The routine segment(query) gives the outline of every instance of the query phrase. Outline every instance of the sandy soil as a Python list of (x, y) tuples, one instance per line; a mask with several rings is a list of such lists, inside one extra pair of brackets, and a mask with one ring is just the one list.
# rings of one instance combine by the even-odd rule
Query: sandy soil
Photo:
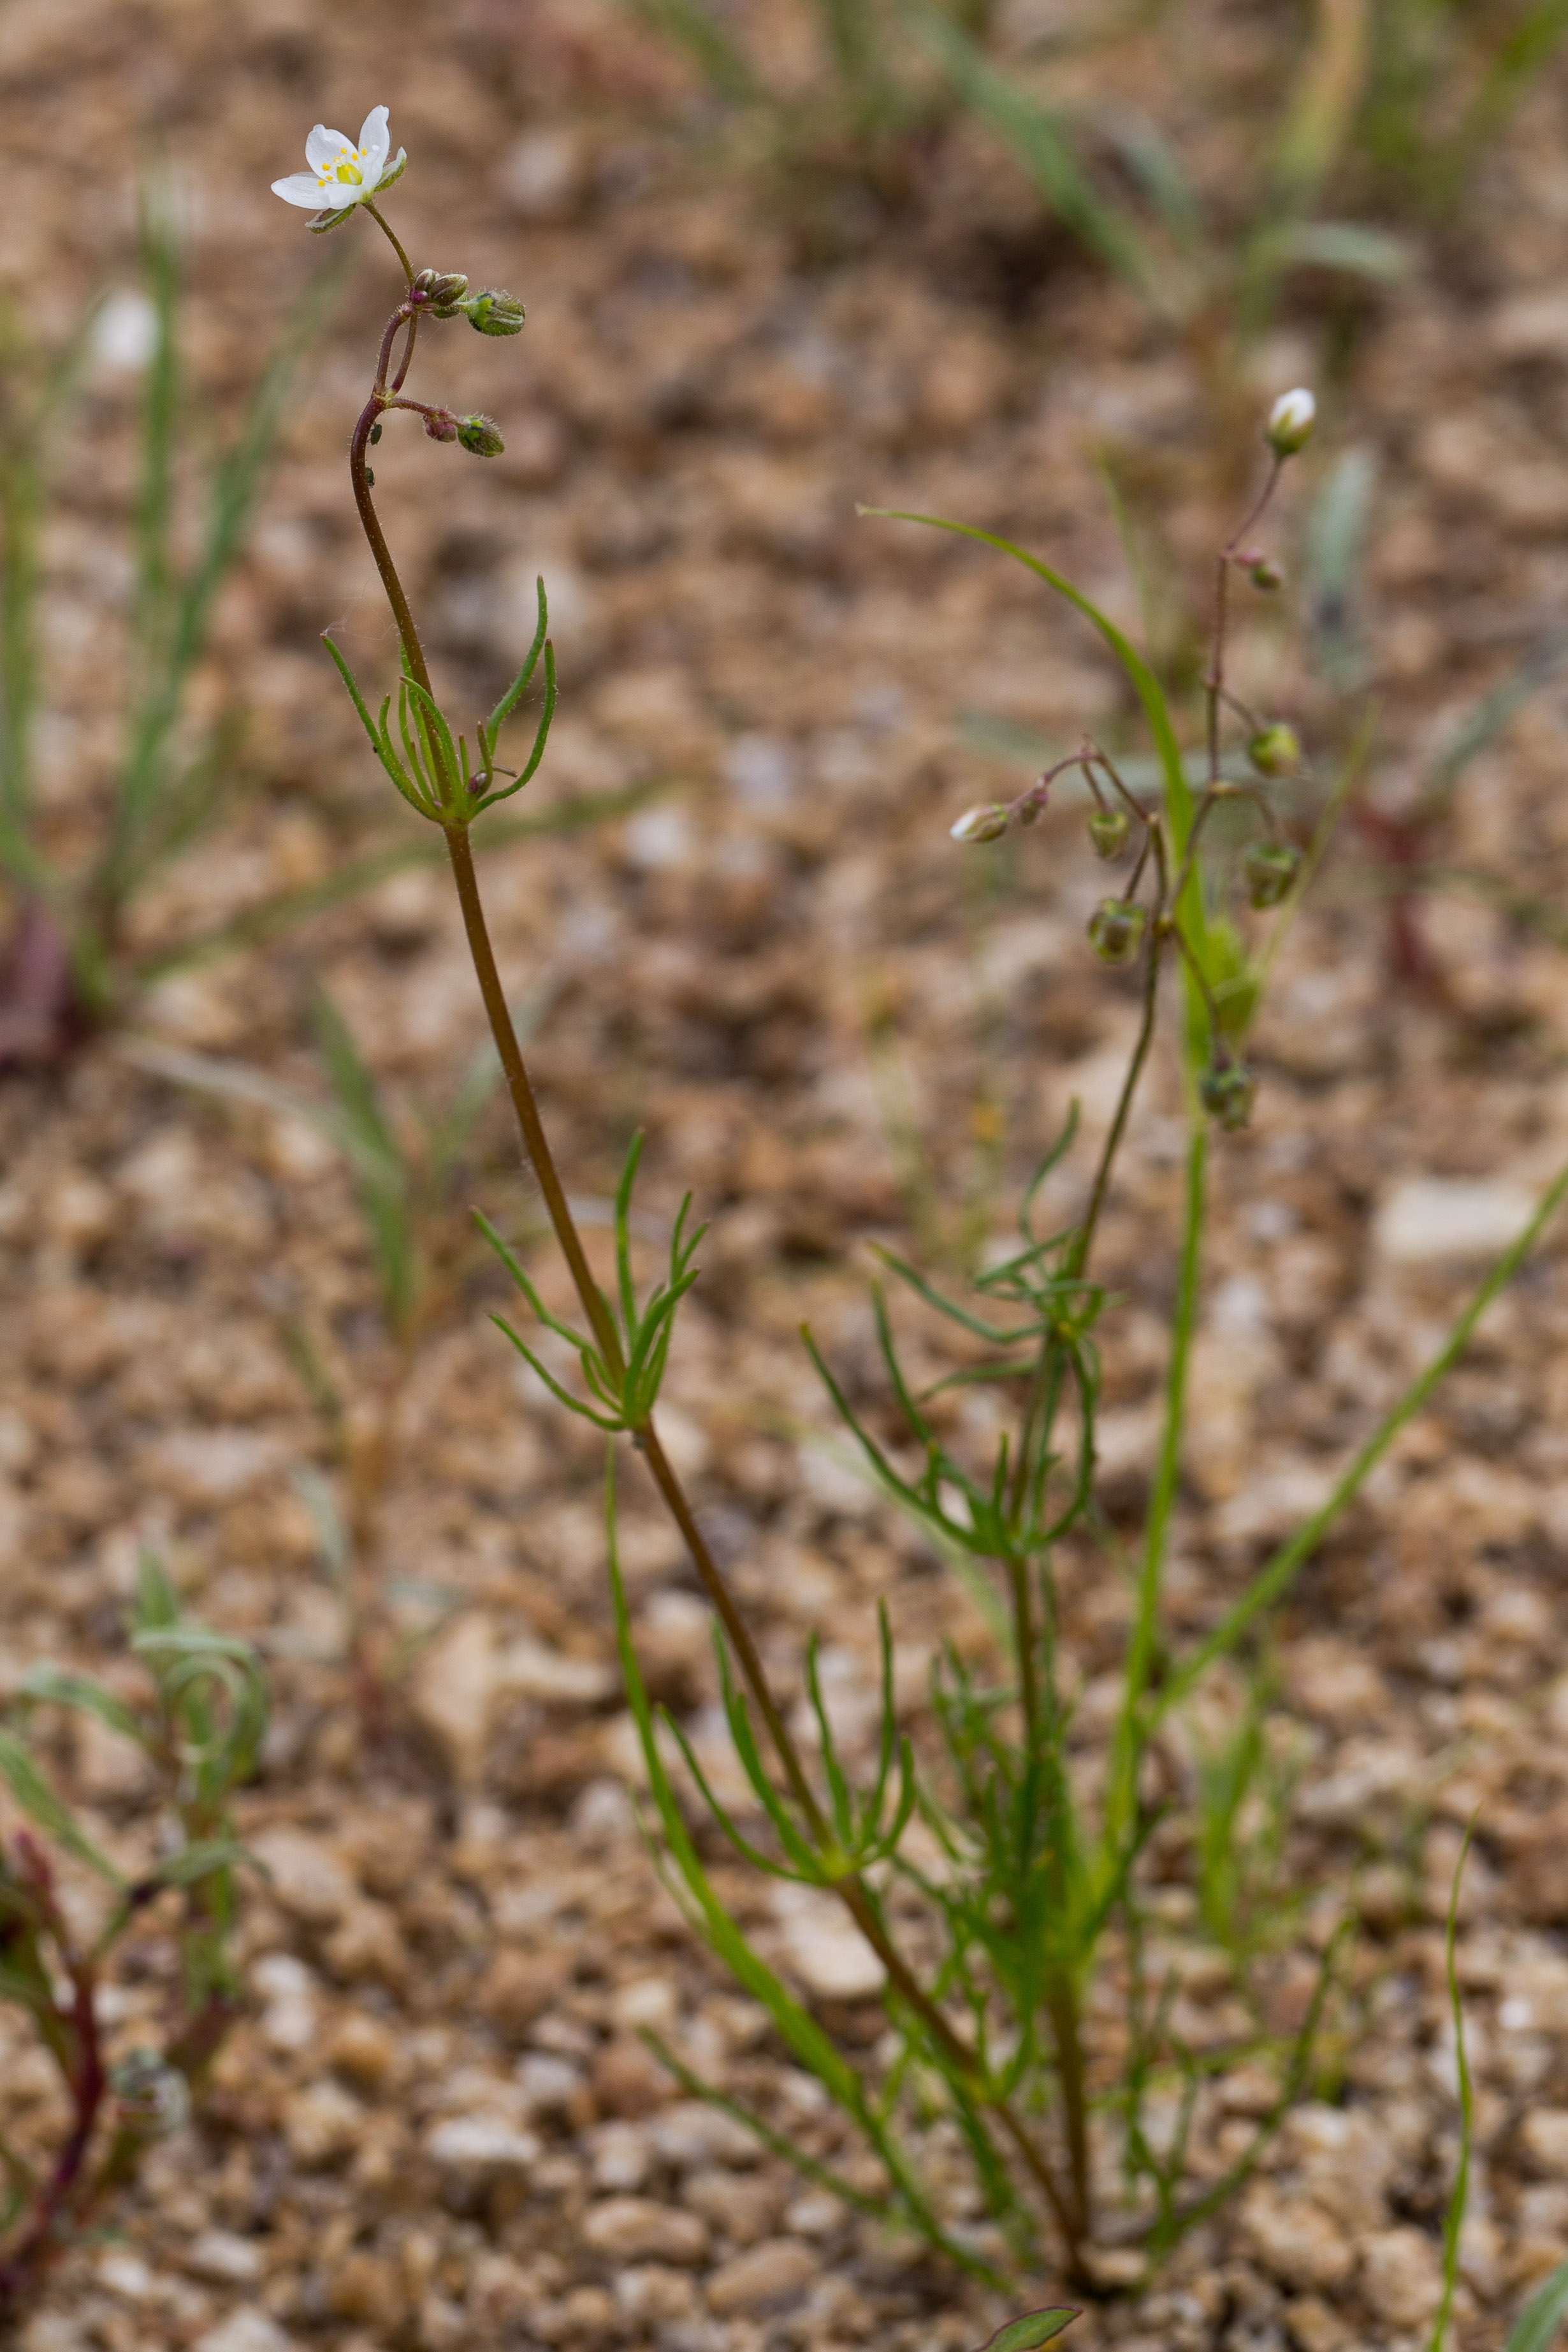
[[(1071, 808), (1051, 815), (1013, 858), (967, 862), (946, 825), (1029, 772), (978, 746), (973, 714), (1065, 745), (1087, 722), (1136, 746), (1119, 685), (1086, 633), (980, 550), (855, 520), (857, 499), (957, 513), (1039, 546), (1130, 622), (1137, 618), (1100, 464), (1108, 461), (1193, 595), (1237, 483), (1238, 446), (1187, 353), (1060, 241), (1032, 229), (1026, 192), (961, 140), (906, 214), (839, 224), (839, 250), (804, 253), (790, 223), (659, 130), (679, 77), (625, 19), (589, 0), (450, 8), (15, 1), (0, 23), (0, 103), (15, 188), (3, 272), (58, 333), (90, 283), (133, 283), (132, 194), (138, 145), (160, 140), (189, 190), (192, 360), (203, 421), (230, 412), (304, 273), (321, 257), (267, 187), (319, 114), (350, 128), (384, 98), (412, 160), (395, 215), (416, 257), (510, 285), (531, 323), (516, 345), (451, 329), (422, 359), (422, 387), (500, 419), (507, 457), (485, 467), (410, 435), (379, 452), (384, 509), (458, 704), (490, 695), (531, 626), (532, 578), (548, 577), (564, 697), (541, 797), (656, 782), (634, 815), (492, 853), (483, 866), (509, 983), (535, 993), (534, 1066), (568, 1181), (593, 1216), (647, 1129), (642, 1203), (656, 1234), (689, 1186), (713, 1223), (669, 1387), (672, 1439), (717, 1543), (785, 1679), (807, 1631), (851, 1695), (868, 1685), (877, 1601), (889, 1598), (917, 1730), (924, 1663), (942, 1636), (984, 1639), (930, 1554), (890, 1523), (833, 1447), (795, 1332), (806, 1316), (860, 1395), (878, 1382), (865, 1243), (954, 1248), (964, 1187), (1015, 1187), (1074, 1095), (1103, 1122), (1136, 1010), (1128, 986), (1093, 965), (1080, 928), (1101, 884)], [(395, 1419), (374, 1570), (410, 1626), (449, 1611), (388, 1743), (366, 1742), (350, 1699), (342, 1614), (295, 1479), (336, 1472), (289, 1335), (304, 1328), (364, 1413), (389, 1374), (365, 1239), (341, 1163), (298, 1122), (182, 1093), (105, 1041), (0, 1093), (0, 1690), (38, 1656), (125, 1668), (121, 1615), (140, 1543), (163, 1549), (194, 1607), (268, 1650), (278, 1693), (245, 1827), (273, 1871), (245, 1918), (254, 2013), (235, 2033), (199, 2123), (150, 2160), (122, 2234), (63, 2269), (26, 2349), (647, 2344), (710, 2352), (875, 2341), (911, 2352), (977, 2342), (1001, 2315), (908, 2246), (806, 2189), (720, 2117), (680, 2097), (637, 2037), (651, 2026), (823, 2153), (838, 2131), (660, 1893), (625, 1793), (636, 1755), (612, 1663), (594, 1442), (517, 1368), (486, 1318), (503, 1287), (464, 1213), (471, 1199), (515, 1237), (540, 1240), (499, 1105), (483, 1124), (437, 1235), (445, 1286)], [(1441, 1925), (1463, 1823), (1481, 1806), (1458, 1946), (1478, 2086), (1477, 2175), (1460, 2290), (1461, 2341), (1494, 2345), (1526, 2289), (1568, 2246), (1568, 1286), (1549, 1247), (1304, 1576), (1279, 1623), (1278, 1735), (1299, 1761), (1287, 1875), (1316, 1894), (1293, 1916), (1279, 1967), (1309, 1978), (1340, 1903), (1364, 1907), (1321, 2096), (1143, 2298), (1110, 2296), (1071, 2342), (1301, 2352), (1421, 2341), (1458, 2140)], [(1426, 987), (1401, 984), (1364, 836), (1348, 835), (1283, 954), (1258, 1036), (1253, 1129), (1220, 1152), (1170, 1621), (1179, 1634), (1212, 1620), (1424, 1357), (1505, 1233), (1568, 1150), (1563, 954), (1474, 898), (1433, 901)], [(1382, 693), (1373, 789), (1389, 807), (1469, 704), (1559, 616), (1567, 522), (1564, 92), (1543, 89), (1469, 205), (1348, 333), (1321, 289), (1254, 361), (1258, 394), (1303, 378), (1325, 386), (1323, 440), (1284, 502), (1284, 544), (1339, 449), (1365, 444), (1382, 467), (1368, 622)], [(141, 911), (150, 942), (329, 871), (395, 810), (314, 641), (329, 623), (365, 673), (392, 662), (342, 446), (393, 281), (367, 233), (239, 576), (226, 596), (208, 696), (241, 679), (251, 715), (243, 803)], [(321, 1092), (307, 1020), (311, 986), (328, 987), (401, 1105), (441, 1100), (481, 1035), (461, 937), (438, 870), (414, 870), (265, 950), (161, 984), (139, 1010), (145, 1034)], [(62, 842), (86, 838), (107, 734), (98, 692), (116, 667), (132, 386), (95, 373), (49, 542), (53, 708), (45, 741), (50, 812)], [(1136, 1527), (1171, 1297), (1183, 1126), (1168, 1054), (1141, 1105), (1108, 1230), (1106, 1502)], [(1562, 690), (1549, 685), (1471, 772), (1432, 856), (1552, 898), (1566, 857)], [(626, 1559), (658, 1688), (711, 1737), (706, 1619), (677, 1546), (628, 1473)], [(881, 2030), (828, 1922), (724, 1881), (764, 1945), (856, 2047)], [(1086, 1552), (1069, 1580), (1068, 1644), (1088, 1744), (1127, 1612), (1126, 1595)], [(1247, 620), (1237, 667), (1321, 750), (1346, 738), (1272, 614)], [(132, 1759), (94, 1738), (54, 1760), (127, 1853), (146, 1834)], [(52, 2118), (47, 2069), (0, 2014), (6, 2128), (42, 2136)], [(1267, 64), (1243, 11), (1210, 18), (1234, 99)], [(1158, 79), (1168, 119), (1221, 173), (1230, 134)], [(1172, 1948), (1189, 1956), (1193, 2031), (1225, 1995), (1190, 1941), (1173, 1865)], [(119, 2023), (164, 1998), (169, 1950), (151, 1941)], [(922, 1139), (940, 1211), (899, 1139)]]

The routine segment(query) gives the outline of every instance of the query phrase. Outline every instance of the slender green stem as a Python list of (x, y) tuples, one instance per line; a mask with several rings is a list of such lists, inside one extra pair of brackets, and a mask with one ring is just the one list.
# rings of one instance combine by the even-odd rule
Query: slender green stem
[(1086, 2239), (1092, 2231), (1091, 2180), (1088, 2127), (1089, 2108), (1078, 1990), (1069, 1972), (1055, 1970), (1047, 1980), (1046, 2000), (1056, 2052), (1066, 2128), (1075, 2230)]
[(1202, 1244), (1206, 1206), (1207, 1129), (1194, 1124), (1189, 1138), (1184, 1232), (1161, 1444), (1149, 1507), (1134, 1622), (1128, 1648), (1123, 1696), (1109, 1770), (1105, 1832), (1107, 1868), (1114, 1870), (1135, 1816), (1139, 1759), (1142, 1751), (1142, 1703), (1152, 1675), (1157, 1644), (1160, 1600), (1169, 1526), (1178, 1487), (1184, 1433), (1187, 1381), (1201, 1287)]
[[(625, 1359), (611, 1309), (592, 1274), (549, 1144), (496, 965), (466, 824), (453, 822), (443, 828), (473, 966), (519, 1128), (556, 1237), (605, 1366), (617, 1380), (624, 1373)], [(1070, 2205), (1040, 2147), (893, 1945), (870, 1891), (858, 1873), (837, 1881), (834, 1889), (886, 1969), (889, 1982), (950, 2064), (994, 2116), (1038, 2186), (1058, 2224), (1071, 2275), (1081, 2273), (1080, 2238)], [(793, 1798), (820, 1848), (829, 1845), (829, 1830), (752, 1635), (731, 1594), (650, 1416), (631, 1432), (687, 1548), (763, 1719)], [(409, 673), (428, 695), (430, 678), (414, 615), (375, 511), (364, 463), (371, 428), (386, 404), (386, 373), (393, 336), (407, 310), (395, 314), (383, 340), (376, 383), (351, 442), (351, 476), (358, 513), (399, 632)], [(431, 747), (447, 807), (458, 781), (447, 777), (438, 745)], [(407, 352), (395, 384), (406, 373)]]
[(396, 254), (406, 284), (412, 285), (415, 274), (405, 250), (385, 218), (373, 200), (367, 198), (363, 201), (363, 209), (376, 222)]

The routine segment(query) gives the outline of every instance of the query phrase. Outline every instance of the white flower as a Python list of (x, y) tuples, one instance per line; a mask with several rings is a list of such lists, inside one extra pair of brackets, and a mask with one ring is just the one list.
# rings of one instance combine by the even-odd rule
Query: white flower
[(1312, 392), (1300, 386), (1280, 395), (1270, 409), (1264, 437), (1279, 457), (1283, 459), (1299, 452), (1310, 438), (1316, 417), (1316, 404)]
[(365, 201), (401, 173), (406, 159), (402, 149), (389, 164), (388, 109), (384, 104), (372, 110), (363, 124), (357, 147), (342, 132), (317, 123), (306, 141), (307, 172), (292, 174), (272, 183), (272, 191), (289, 204), (313, 211), (341, 211)]

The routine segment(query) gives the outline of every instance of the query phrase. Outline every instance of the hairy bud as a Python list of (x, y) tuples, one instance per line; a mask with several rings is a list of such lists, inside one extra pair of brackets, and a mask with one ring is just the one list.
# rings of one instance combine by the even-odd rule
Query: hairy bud
[(1130, 819), (1126, 811), (1118, 807), (1096, 808), (1089, 818), (1089, 835), (1096, 855), (1103, 860), (1111, 860), (1120, 856), (1126, 845), (1130, 830)]
[(1309, 389), (1298, 387), (1281, 395), (1271, 407), (1265, 429), (1265, 440), (1281, 461), (1301, 451), (1310, 436), (1316, 418), (1316, 400)]
[(1213, 1065), (1203, 1073), (1198, 1083), (1199, 1096), (1206, 1111), (1226, 1130), (1236, 1131), (1247, 1126), (1257, 1095), (1257, 1081), (1251, 1072), (1241, 1063), (1231, 1062)]
[(502, 454), (505, 445), (500, 430), (494, 421), (481, 415), (474, 414), (456, 420), (456, 437), (463, 447), (471, 454), (484, 457), (491, 457)]
[(1254, 768), (1265, 776), (1279, 777), (1293, 774), (1300, 763), (1301, 747), (1294, 729), (1285, 722), (1276, 722), (1258, 732), (1247, 744), (1247, 756)]
[(950, 836), (955, 841), (965, 844), (992, 841), (1007, 832), (1011, 812), (1003, 803), (975, 805), (964, 813), (950, 828)]
[(436, 408), (429, 411), (424, 417), (424, 430), (428, 437), (441, 443), (451, 443), (458, 438), (460, 427), (459, 420), (451, 411), (442, 408)]
[(191, 2104), (190, 2090), (184, 2075), (154, 2051), (134, 2048), (112, 2067), (110, 2080), (118, 2105), (120, 2125), (140, 2138), (150, 2140), (167, 2138), (181, 2130), (189, 2117)]
[(1300, 867), (1300, 854), (1294, 846), (1282, 842), (1256, 841), (1249, 845), (1243, 858), (1243, 870), (1251, 907), (1262, 910), (1279, 906), (1290, 888)]
[(454, 302), (453, 312), (460, 310), (478, 331), (493, 336), (510, 336), (521, 331), (526, 320), (522, 303), (509, 293), (499, 289), (484, 289), (476, 294), (464, 295)]
[(1088, 935), (1096, 953), (1107, 963), (1120, 965), (1127, 962), (1135, 955), (1147, 926), (1146, 909), (1132, 901), (1109, 897), (1099, 903), (1088, 924)]
[(468, 281), (465, 273), (426, 269), (420, 271), (413, 281), (412, 293), (423, 298), (431, 314), (438, 319), (448, 319), (457, 315), (460, 299), (466, 293)]

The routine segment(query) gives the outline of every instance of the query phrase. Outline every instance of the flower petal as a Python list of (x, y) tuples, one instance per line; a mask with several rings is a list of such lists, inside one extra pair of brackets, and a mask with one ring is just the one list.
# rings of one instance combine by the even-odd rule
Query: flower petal
[(305, 148), (307, 162), (315, 172), (321, 172), (343, 154), (353, 152), (352, 143), (342, 132), (318, 123), (309, 134)]
[(373, 172), (377, 177), (389, 150), (388, 108), (380, 104), (370, 111), (362, 127), (358, 144), (365, 158), (367, 180), (371, 179)]
[(272, 192), (287, 203), (313, 211), (321, 210), (323, 200), (323, 191), (315, 173), (299, 173), (271, 183)]
[(362, 184), (348, 184), (331, 182), (324, 186), (315, 185), (311, 202), (317, 209), (341, 210), (358, 205), (372, 192)]

